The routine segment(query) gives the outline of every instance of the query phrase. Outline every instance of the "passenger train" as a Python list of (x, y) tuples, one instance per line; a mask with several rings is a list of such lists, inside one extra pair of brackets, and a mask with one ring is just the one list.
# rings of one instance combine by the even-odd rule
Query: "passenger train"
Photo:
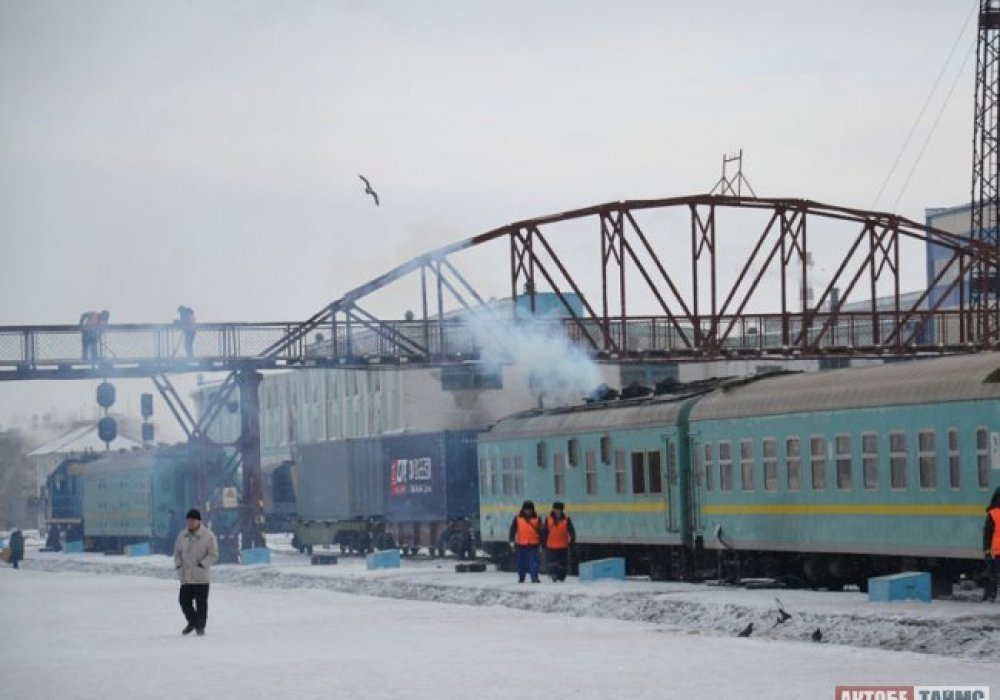
[(777, 576), (834, 589), (853, 583), (864, 590), (869, 576), (915, 568), (929, 571), (939, 592), (960, 576), (977, 574), (982, 567), (981, 538), (986, 506), (1000, 478), (1000, 352), (890, 363), (874, 367), (805, 374), (779, 373), (720, 383), (713, 389), (520, 413), (502, 420), (478, 439), (482, 543), (501, 567), (509, 563), (508, 528), (523, 499), (533, 499), (542, 514), (552, 501), (564, 501), (577, 528), (577, 559), (625, 556), (628, 572), (662, 578)]

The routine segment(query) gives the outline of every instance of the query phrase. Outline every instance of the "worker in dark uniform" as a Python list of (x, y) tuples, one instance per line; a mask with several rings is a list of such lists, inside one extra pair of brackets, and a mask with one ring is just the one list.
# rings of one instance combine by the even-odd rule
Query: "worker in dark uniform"
[(987, 514), (983, 534), (983, 547), (984, 555), (987, 566), (987, 578), (983, 598), (983, 602), (996, 602), (998, 579), (1000, 579), (1000, 488), (997, 488), (994, 492), (987, 510)]
[(518, 577), (519, 583), (523, 583), (529, 573), (533, 583), (539, 583), (539, 552), (541, 540), (541, 522), (536, 512), (532, 501), (526, 499), (523, 503), (520, 511), (511, 523), (508, 539), (515, 548)]
[(546, 557), (549, 575), (554, 582), (565, 581), (569, 568), (569, 555), (570, 547), (575, 544), (576, 534), (572, 519), (566, 515), (564, 503), (558, 501), (553, 503), (551, 512), (547, 518), (543, 530), (543, 540), (546, 551)]

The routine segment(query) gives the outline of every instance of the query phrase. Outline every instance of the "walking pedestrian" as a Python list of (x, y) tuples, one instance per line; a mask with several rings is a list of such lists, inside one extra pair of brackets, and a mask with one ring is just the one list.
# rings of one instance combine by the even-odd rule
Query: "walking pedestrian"
[(24, 539), (23, 534), (20, 529), (16, 529), (11, 533), (9, 545), (11, 550), (10, 561), (14, 569), (18, 569), (20, 561), (24, 559)]
[(994, 491), (988, 509), (983, 532), (983, 544), (984, 556), (987, 567), (987, 578), (984, 590), (983, 602), (995, 602), (997, 595), (998, 579), (1000, 579), (1000, 487)]
[(179, 596), (179, 604), (188, 623), (181, 633), (186, 635), (194, 631), (200, 636), (204, 635), (207, 619), (210, 575), (210, 567), (215, 564), (219, 556), (217, 540), (213, 532), (201, 523), (201, 513), (193, 508), (186, 513), (186, 526), (177, 536), (174, 553), (174, 561), (181, 584)]
[(541, 523), (531, 500), (525, 500), (519, 512), (512, 521), (509, 531), (509, 541), (515, 547), (518, 578), (519, 583), (523, 583), (529, 574), (533, 583), (539, 583), (539, 553), (541, 538)]
[(543, 530), (543, 540), (546, 551), (546, 558), (550, 578), (555, 582), (565, 581), (569, 568), (569, 549), (575, 544), (576, 536), (575, 529), (571, 518), (565, 514), (565, 504), (557, 501), (553, 503), (551, 511), (545, 522)]
[(196, 333), (196, 320), (193, 308), (181, 305), (177, 309), (179, 316), (178, 322), (181, 328), (186, 355), (189, 359), (193, 357), (193, 345)]

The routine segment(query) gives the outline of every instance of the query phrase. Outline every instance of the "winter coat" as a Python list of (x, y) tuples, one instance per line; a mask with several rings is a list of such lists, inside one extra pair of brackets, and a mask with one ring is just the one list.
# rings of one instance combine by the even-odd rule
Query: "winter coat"
[(9, 544), (11, 551), (11, 561), (20, 561), (24, 559), (24, 542), (23, 533), (19, 530), (14, 530), (11, 534)]
[(215, 564), (219, 556), (217, 540), (213, 532), (204, 525), (200, 525), (198, 529), (192, 531), (185, 528), (178, 534), (175, 545), (174, 560), (180, 582), (184, 584), (208, 584), (210, 580), (209, 568)]

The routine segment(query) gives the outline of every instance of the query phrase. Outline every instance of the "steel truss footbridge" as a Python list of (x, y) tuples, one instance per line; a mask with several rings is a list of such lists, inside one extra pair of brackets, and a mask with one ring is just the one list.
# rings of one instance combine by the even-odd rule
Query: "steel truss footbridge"
[[(860, 355), (899, 356), (973, 351), (1000, 346), (1000, 309), (996, 303), (972, 303), (970, 279), (1000, 279), (1000, 249), (988, 242), (937, 230), (893, 214), (834, 206), (806, 200), (704, 194), (677, 198), (613, 202), (513, 223), (420, 255), (332, 301), (304, 321), (268, 323), (208, 323), (198, 325), (192, 358), (181, 352), (183, 330), (176, 324), (113, 324), (102, 329), (98, 358), (82, 360), (78, 325), (0, 326), (0, 381), (126, 377), (151, 377), (190, 437), (199, 438), (239, 386), (242, 424), (243, 501), (251, 511), (259, 501), (260, 452), (256, 392), (261, 370), (314, 367), (429, 366), (515, 356), (512, 329), (526, 328), (577, 347), (598, 362), (670, 362), (731, 357)], [(209, 410), (195, 421), (169, 383), (169, 373), (229, 371)], [(934, 269), (927, 270), (927, 246), (937, 246)], [(248, 529), (243, 542), (254, 542), (260, 533)]]

